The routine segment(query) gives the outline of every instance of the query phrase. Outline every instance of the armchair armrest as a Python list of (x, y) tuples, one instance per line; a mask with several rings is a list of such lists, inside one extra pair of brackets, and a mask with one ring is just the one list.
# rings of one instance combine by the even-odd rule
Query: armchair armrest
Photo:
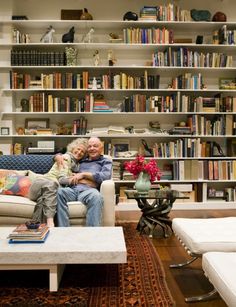
[(100, 189), (100, 191), (102, 195), (104, 200), (103, 217), (103, 225), (106, 226), (114, 226), (115, 224), (115, 185), (113, 180), (106, 180), (102, 182)]

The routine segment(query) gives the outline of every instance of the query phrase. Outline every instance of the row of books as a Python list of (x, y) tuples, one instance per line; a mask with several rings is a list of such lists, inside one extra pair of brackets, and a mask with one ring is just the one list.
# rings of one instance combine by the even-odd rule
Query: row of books
[(198, 96), (200, 97), (195, 97), (184, 95), (183, 95), (179, 99), (180, 93), (176, 93), (178, 98), (176, 103), (176, 107), (170, 108), (178, 111), (176, 112), (218, 112), (236, 112), (236, 97), (231, 96), (221, 97), (206, 97)]
[(43, 93), (45, 92), (41, 92), (39, 93), (35, 93), (29, 97), (29, 107), (28, 111), (31, 112), (92, 112), (93, 110), (93, 93), (87, 94), (86, 94), (84, 98), (72, 97), (55, 97), (51, 94)]
[[(215, 155), (220, 155), (220, 154), (217, 148), (220, 148), (220, 145), (214, 142), (210, 141), (204, 141), (199, 138), (183, 138), (175, 140), (169, 142), (165, 142), (155, 143), (153, 146), (153, 153), (154, 157), (174, 158), (197, 157), (212, 157)], [(221, 154), (223, 154), (222, 150)]]
[(123, 37), (124, 43), (129, 44), (170, 44), (174, 43), (173, 29), (166, 29), (165, 27), (161, 28), (156, 28), (152, 27), (154, 28), (129, 28), (123, 29)]
[(236, 160), (202, 160), (180, 160), (178, 161), (173, 161), (173, 179), (176, 180), (236, 180)]
[(221, 44), (228, 45), (232, 45), (236, 44), (236, 30), (227, 29), (227, 25), (223, 25), (218, 31), (218, 39), (219, 37), (218, 43)]
[(11, 65), (14, 66), (63, 66), (67, 64), (66, 61), (65, 51), (52, 51), (32, 50), (11, 50)]
[(199, 97), (183, 95), (179, 92), (176, 94), (169, 95), (163, 96), (149, 96), (140, 94), (136, 94), (131, 96), (126, 96), (123, 101), (121, 111), (124, 112), (182, 112), (213, 112), (236, 112), (236, 97), (229, 96), (223, 97), (205, 97), (199, 96)]
[(160, 21), (189, 21), (191, 20), (190, 11), (181, 9), (180, 6), (177, 5), (173, 3), (167, 3), (169, 4), (158, 5), (157, 8), (157, 20)]
[(202, 89), (203, 87), (203, 82), (201, 73), (197, 74), (198, 75), (193, 75), (190, 73), (185, 73), (184, 75), (180, 75), (175, 78), (172, 79), (171, 88), (174, 89)]
[(164, 66), (191, 67), (233, 67), (233, 59), (232, 55), (228, 55), (221, 53), (216, 52), (208, 53), (210, 52), (205, 53), (191, 50), (189, 48), (181, 47), (176, 50), (172, 50), (174, 49), (170, 47), (163, 51), (157, 51), (152, 54), (152, 65), (160, 67)]
[(188, 122), (188, 126), (191, 127), (191, 133), (194, 135), (236, 135), (236, 119), (234, 115), (232, 114), (220, 115), (216, 115), (212, 118), (208, 118), (205, 116), (195, 114), (190, 116), (189, 115), (187, 122)]
[[(159, 113), (168, 112), (199, 112), (208, 113), (231, 112), (236, 112), (236, 97), (229, 96), (223, 97), (204, 97), (200, 96), (198, 97), (183, 95), (179, 92), (170, 95), (162, 96), (163, 95), (149, 96), (142, 94), (136, 94), (129, 96), (125, 96), (123, 101), (119, 105), (118, 110), (122, 112), (154, 112)], [(93, 102), (99, 101), (99, 98), (93, 97), (93, 93), (87, 94), (83, 97), (56, 97), (43, 92), (39, 93), (35, 93), (29, 97), (29, 108), (23, 112), (93, 112)], [(109, 112), (113, 111), (109, 107)]]
[(82, 116), (80, 116), (80, 118), (73, 121), (72, 134), (75, 135), (86, 135), (87, 131), (87, 122), (88, 122), (86, 118)]
[[(60, 89), (84, 89), (93, 88), (92, 81), (93, 83), (94, 77), (90, 79), (88, 72), (84, 71), (81, 74), (77, 73), (71, 73), (69, 72), (65, 73), (57, 72), (49, 74), (42, 74), (39, 76), (32, 76), (28, 74), (24, 74), (10, 71), (10, 88), (15, 89), (25, 89), (32, 88), (53, 89), (51, 88)], [(118, 74), (114, 75), (106, 74), (100, 77), (96, 77), (96, 89), (100, 88), (105, 89), (155, 89), (159, 88), (160, 79), (160, 75), (149, 75), (146, 69), (142, 76), (132, 76), (126, 73), (122, 72)]]

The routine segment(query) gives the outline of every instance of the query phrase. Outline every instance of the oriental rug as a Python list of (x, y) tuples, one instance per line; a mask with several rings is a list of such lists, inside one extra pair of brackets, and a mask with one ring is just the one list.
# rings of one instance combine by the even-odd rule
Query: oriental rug
[(158, 255), (149, 238), (145, 235), (140, 235), (136, 230), (136, 225), (132, 223), (126, 223), (118, 226), (123, 226), (127, 250), (127, 264), (77, 265), (67, 265), (62, 278), (58, 292), (49, 292), (48, 287), (48, 271), (0, 271), (0, 306), (28, 307), (41, 306), (55, 306), (102, 307), (142, 307), (166, 307), (175, 306), (166, 284), (164, 271)]

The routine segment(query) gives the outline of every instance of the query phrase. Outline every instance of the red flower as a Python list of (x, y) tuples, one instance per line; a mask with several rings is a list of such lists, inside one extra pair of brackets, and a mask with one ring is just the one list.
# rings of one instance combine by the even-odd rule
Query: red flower
[(140, 155), (139, 155), (132, 161), (126, 161), (124, 164), (124, 168), (132, 174), (133, 174), (136, 179), (140, 173), (140, 172), (144, 172), (148, 173), (150, 177), (150, 181), (153, 182), (156, 180), (160, 180), (161, 175), (162, 175), (160, 170), (159, 167), (158, 167), (155, 159), (151, 159), (148, 161), (146, 161), (144, 157)]

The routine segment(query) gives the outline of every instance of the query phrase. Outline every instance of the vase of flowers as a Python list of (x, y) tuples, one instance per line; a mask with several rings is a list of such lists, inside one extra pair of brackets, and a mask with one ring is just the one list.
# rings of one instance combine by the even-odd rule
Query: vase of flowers
[(155, 181), (155, 180), (159, 180), (161, 176), (161, 173), (159, 168), (154, 158), (147, 161), (143, 156), (139, 155), (132, 161), (128, 161), (124, 163), (124, 168), (130, 172), (134, 177), (137, 180), (135, 184), (135, 189), (140, 193), (146, 194), (150, 189), (151, 187), (151, 183)]
[(140, 173), (136, 181), (134, 186), (136, 190), (137, 190), (139, 194), (146, 194), (151, 188), (151, 183), (149, 174), (145, 172), (140, 172)]

